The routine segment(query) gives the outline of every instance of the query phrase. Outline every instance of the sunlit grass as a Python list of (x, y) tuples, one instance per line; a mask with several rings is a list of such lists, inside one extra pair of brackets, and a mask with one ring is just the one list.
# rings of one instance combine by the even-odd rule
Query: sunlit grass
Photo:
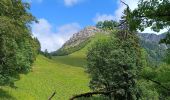
[(50, 95), (55, 91), (56, 91), (56, 95), (54, 96), (54, 100), (68, 100), (72, 95), (81, 93), (88, 92), (89, 91), (88, 84), (89, 78), (88, 80), (88, 75), (85, 73), (83, 68), (79, 67), (75, 67), (67, 64), (61, 63), (57, 61), (53, 61), (46, 58), (42, 56), (38, 56), (37, 60), (34, 65), (33, 67), (33, 71), (26, 75), (21, 75), (21, 79), (15, 83), (15, 84), (17, 88), (16, 89), (8, 87), (4, 87), (2, 92), (6, 92), (2, 95), (0, 95), (0, 100), (11, 100), (15, 99), (20, 100), (47, 100)]
[(36, 61), (33, 66), (32, 72), (29, 73), (25, 75), (21, 75), (21, 79), (15, 83), (16, 88), (4, 87), (0, 90), (0, 100), (47, 100), (50, 95), (55, 91), (56, 91), (56, 95), (54, 96), (53, 100), (67, 100), (74, 95), (83, 93), (88, 92), (90, 91), (89, 86), (89, 78), (87, 73), (85, 73), (86, 61), (86, 55), (89, 47), (96, 41), (100, 39), (108, 37), (105, 35), (99, 34), (94, 37), (92, 37), (92, 41), (88, 44), (82, 49), (69, 55), (65, 56), (61, 56), (53, 57), (51, 60), (39, 55)]

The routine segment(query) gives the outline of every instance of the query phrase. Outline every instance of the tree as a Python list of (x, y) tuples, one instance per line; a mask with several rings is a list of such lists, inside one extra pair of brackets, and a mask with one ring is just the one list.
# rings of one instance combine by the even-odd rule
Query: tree
[(113, 33), (111, 37), (111, 38), (100, 40), (93, 44), (89, 50), (88, 52), (87, 59), (88, 62), (87, 71), (90, 75), (91, 79), (90, 84), (90, 88), (94, 90), (95, 91), (116, 91), (114, 92), (109, 94), (109, 98), (113, 98), (116, 100), (134, 100), (138, 98), (138, 91), (136, 86), (137, 74), (141, 67), (142, 67), (140, 47), (138, 43), (138, 39), (136, 35), (128, 34), (126, 38), (119, 38), (121, 37), (119, 33)]
[(116, 29), (117, 25), (118, 27), (118, 22), (112, 20), (110, 21), (106, 20), (106, 21), (101, 22), (103, 21), (101, 21), (96, 24), (96, 27), (102, 29), (107, 30), (111, 30)]
[(1, 0), (0, 3), (0, 49), (0, 86), (5, 85), (13, 85), (14, 81), (17, 79), (19, 79), (19, 74), (27, 72), (32, 69), (31, 68), (32, 63), (35, 61), (37, 54), (37, 50), (39, 49), (39, 45), (32, 37), (30, 29), (30, 26), (29, 26), (32, 21), (36, 21), (32, 14), (28, 12), (29, 8), (29, 4), (28, 3), (24, 3), (20, 0)]
[[(138, 29), (142, 31), (146, 28), (148, 27), (152, 27), (150, 28), (154, 30), (153, 31), (159, 32), (161, 30), (159, 29), (169, 28), (170, 24), (170, 1), (168, 0), (140, 0), (138, 4), (138, 8), (132, 11), (129, 11), (128, 14), (130, 15), (129, 19), (133, 21), (130, 22), (130, 29), (134, 31), (138, 30)], [(155, 74), (155, 76), (154, 77), (150, 77), (153, 76), (150, 72), (149, 74), (150, 76), (145, 77), (145, 79), (147, 79), (151, 81), (157, 85), (155, 88), (160, 87), (158, 90), (159, 90), (159, 95), (164, 95), (165, 96), (164, 99), (169, 95), (169, 85), (167, 81), (165, 81), (169, 76), (168, 74), (169, 72), (167, 68), (168, 65), (164, 65), (163, 67), (161, 66), (157, 69), (153, 69), (155, 70), (162, 69), (160, 70), (166, 69), (166, 72), (165, 70), (160, 73)], [(169, 39), (170, 41), (170, 36), (168, 31), (166, 38), (161, 40), (160, 43), (170, 44)], [(170, 57), (169, 54), (169, 50), (168, 50), (166, 62), (167, 61), (169, 62)], [(158, 97), (162, 99), (161, 96)], [(128, 8), (128, 5), (127, 6)]]
[[(161, 30), (159, 29), (169, 28), (170, 24), (170, 1), (168, 0), (140, 0), (138, 4), (138, 8), (134, 9), (136, 10), (130, 11), (127, 13), (130, 15), (129, 20), (132, 20), (130, 25), (130, 29), (135, 31), (139, 29), (139, 30), (143, 31), (145, 28), (150, 27), (154, 30), (153, 31), (159, 32)], [(170, 41), (170, 36), (168, 31), (167, 34), (166, 38), (161, 41), (161, 42), (166, 44), (170, 44), (169, 39)], [(128, 5), (127, 6), (129, 9)]]
[[(169, 47), (170, 43), (170, 32), (167, 32), (166, 37), (164, 39), (160, 40), (160, 43), (164, 43), (165, 44)], [(170, 64), (170, 48), (168, 48), (166, 54), (165, 61), (166, 63)]]
[(50, 59), (52, 58), (51, 54), (49, 53), (47, 49), (46, 48), (44, 52), (42, 51), (41, 50), (41, 54)]
[(166, 28), (170, 26), (170, 1), (168, 0), (140, 0), (138, 4), (138, 8), (137, 8), (134, 10), (128, 13), (131, 15), (131, 18), (129, 19), (133, 20), (133, 24), (131, 24), (136, 26), (134, 27), (132, 27), (134, 31), (135, 30), (140, 29), (142, 31), (147, 27), (151, 27), (153, 30), (159, 32), (161, 28), (162, 29)]

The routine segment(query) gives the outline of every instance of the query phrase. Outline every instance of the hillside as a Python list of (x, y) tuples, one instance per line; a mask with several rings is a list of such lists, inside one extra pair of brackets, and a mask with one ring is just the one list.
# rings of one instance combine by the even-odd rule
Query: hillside
[(148, 55), (148, 61), (151, 65), (156, 66), (164, 59), (167, 47), (165, 44), (159, 44), (159, 41), (165, 37), (167, 35), (165, 34), (160, 34), (160, 35), (145, 33), (141, 33), (143, 34), (139, 34), (140, 42), (141, 47), (143, 47), (147, 53)]
[[(0, 90), (1, 94), (0, 95), (0, 99), (3, 100), (16, 100), (14, 99), (21, 100), (47, 100), (48, 97), (55, 91), (56, 91), (56, 95), (54, 96), (54, 100), (66, 100), (68, 99), (75, 94), (78, 94), (90, 91), (88, 87), (89, 83), (89, 79), (87, 73), (85, 73), (85, 71), (84, 67), (86, 67), (86, 54), (89, 47), (96, 41), (100, 39), (106, 38), (110, 35), (104, 34), (106, 33), (102, 34), (102, 31), (95, 31), (95, 35), (92, 30), (91, 33), (87, 35), (83, 35), (83, 40), (81, 37), (80, 33), (82, 33), (86, 34), (87, 30), (86, 29), (80, 32), (79, 31), (79, 35), (75, 35), (68, 41), (65, 44), (60, 50), (64, 50), (65, 48), (68, 50), (72, 50), (68, 55), (62, 56), (54, 56), (51, 60), (39, 55), (36, 61), (33, 66), (32, 72), (31, 72), (27, 74), (23, 74), (21, 75), (21, 79), (15, 83), (16, 88), (4, 87)], [(162, 35), (146, 34), (139, 34), (141, 46), (147, 51), (149, 60), (156, 64), (162, 60), (163, 54), (165, 52), (166, 46), (164, 45), (159, 45), (157, 41), (164, 37)], [(160, 52), (164, 52), (161, 55)], [(78, 44), (73, 44), (76, 42)], [(77, 41), (72, 41), (75, 40)]]
[(109, 33), (105, 32), (102, 30), (92, 26), (89, 26), (85, 28), (79, 32), (74, 34), (73, 35), (69, 40), (65, 42), (63, 46), (58, 50), (54, 52), (52, 52), (53, 57), (54, 56), (58, 56), (67, 55), (75, 52), (80, 50), (90, 43), (91, 39), (92, 40), (91, 38), (93, 37), (98, 33), (103, 33), (101, 34), (105, 35)]
[(98, 33), (99, 34), (97, 34), (93, 36), (89, 39), (87, 44), (82, 47), (81, 49), (74, 52), (68, 55), (60, 56), (55, 56), (54, 55), (53, 60), (61, 62), (66, 63), (69, 65), (71, 65), (77, 67), (86, 67), (86, 56), (88, 49), (94, 42), (99, 40), (101, 39), (108, 38), (108, 35), (106, 35)]
[[(32, 72), (29, 73), (25, 75), (21, 75), (21, 79), (15, 83), (16, 88), (4, 87), (0, 90), (0, 100), (47, 100), (50, 95), (56, 90), (56, 95), (54, 96), (54, 100), (68, 100), (72, 95), (81, 93), (88, 92), (89, 91), (88, 84), (88, 80), (89, 82), (88, 76), (81, 67), (79, 63), (74, 63), (74, 65), (68, 63), (70, 59), (66, 60), (68, 59), (58, 58), (56, 61), (50, 60), (40, 55), (37, 59), (33, 66)], [(81, 59), (75, 58), (74, 60), (78, 62), (81, 62)], [(61, 59), (65, 61), (61, 62), (60, 61), (62, 60)]]
[[(52, 55), (57, 56), (59, 56), (68, 55), (80, 50), (90, 43), (93, 39), (92, 37), (96, 37), (94, 36), (98, 33), (102, 34), (101, 38), (102, 37), (109, 34), (107, 33), (109, 32), (105, 32), (100, 29), (99, 29), (95, 27), (86, 27), (86, 28), (77, 33), (74, 34), (60, 49), (52, 53)], [(160, 63), (164, 58), (165, 53), (167, 48), (165, 44), (159, 44), (159, 41), (165, 37), (165, 34), (158, 35), (149, 33), (140, 33), (138, 34), (140, 41), (140, 43), (141, 47), (145, 49), (145, 50), (148, 54), (148, 60), (151, 64), (155, 66), (156, 65)]]
[(87, 73), (85, 73), (85, 69), (81, 67), (86, 67), (86, 55), (88, 47), (96, 41), (100, 39), (107, 38), (107, 35), (99, 34), (95, 34), (97, 35), (93, 36), (88, 44), (80, 50), (77, 51), (69, 55), (63, 56), (58, 56), (54, 57), (50, 60), (41, 55), (39, 55), (36, 61), (33, 66), (33, 68), (31, 72), (27, 74), (22, 74), (20, 80), (15, 82), (15, 88), (9, 87), (3, 87), (0, 91), (1, 92), (0, 96), (0, 100), (47, 100), (48, 97), (55, 91), (56, 91), (56, 95), (54, 96), (54, 100), (67, 100), (75, 94), (78, 94), (90, 91), (89, 87), (89, 79)]

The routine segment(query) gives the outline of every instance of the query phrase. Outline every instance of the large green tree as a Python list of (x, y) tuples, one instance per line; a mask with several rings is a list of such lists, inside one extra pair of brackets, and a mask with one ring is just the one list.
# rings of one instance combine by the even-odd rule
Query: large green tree
[(100, 40), (93, 44), (91, 48), (89, 49), (87, 57), (88, 64), (87, 71), (90, 75), (91, 79), (90, 84), (91, 89), (95, 91), (114, 91), (108, 95), (113, 99), (116, 100), (134, 100), (138, 98), (138, 91), (136, 86), (137, 74), (140, 69), (142, 65), (141, 56), (141, 50), (139, 45), (137, 36), (134, 34), (128, 34), (126, 38), (120, 36), (119, 32), (117, 33), (113, 33), (111, 37), (112, 38), (104, 39)]
[(28, 12), (29, 8), (29, 4), (28, 3), (24, 3), (20, 0), (1, 0), (0, 3), (0, 49), (0, 86), (3, 85), (13, 85), (13, 82), (17, 79), (19, 78), (19, 73), (27, 72), (31, 69), (31, 65), (34, 61), (36, 58), (36, 56), (40, 47), (40, 46), (37, 41), (33, 38), (31, 33), (29, 24), (33, 21), (35, 21), (35, 17), (32, 16), (31, 13)]

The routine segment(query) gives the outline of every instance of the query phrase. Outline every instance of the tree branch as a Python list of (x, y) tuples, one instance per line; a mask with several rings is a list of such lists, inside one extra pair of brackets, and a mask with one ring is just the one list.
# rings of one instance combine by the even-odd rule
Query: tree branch
[(53, 100), (51, 99), (55, 96), (56, 92), (57, 91), (53, 92), (53, 94), (47, 99), (49, 100)]
[(120, 1), (128, 7), (129, 7), (129, 5), (121, 0)]
[(170, 89), (163, 85), (161, 85), (163, 84), (159, 82), (152, 79), (148, 78), (142, 76), (143, 78), (152, 82), (158, 85), (163, 88), (169, 92), (170, 92)]
[(109, 91), (107, 92), (108, 91), (104, 92), (97, 91), (99, 92), (89, 92), (77, 95), (76, 95), (69, 99), (69, 100), (73, 100), (77, 98), (86, 97), (92, 97), (93, 95), (97, 95), (101, 94), (104, 95), (108, 95), (113, 92), (116, 92), (114, 91)]

